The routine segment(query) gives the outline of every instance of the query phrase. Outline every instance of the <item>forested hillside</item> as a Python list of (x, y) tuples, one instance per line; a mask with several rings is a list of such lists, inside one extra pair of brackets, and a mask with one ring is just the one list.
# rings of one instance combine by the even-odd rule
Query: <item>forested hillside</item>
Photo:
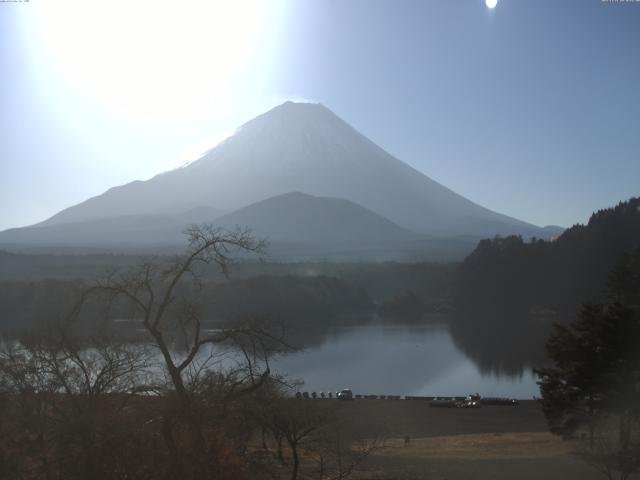
[(545, 361), (543, 344), (553, 322), (567, 323), (573, 320), (580, 305), (587, 301), (601, 301), (605, 294), (607, 278), (622, 256), (640, 247), (640, 198), (632, 198), (613, 207), (595, 212), (586, 225), (574, 225), (553, 241), (533, 239), (528, 242), (516, 236), (483, 240), (462, 264), (455, 277), (453, 291), (456, 314), (453, 320), (453, 330), (458, 342), (466, 352), (487, 369), (517, 370), (525, 363), (537, 363)]
[(607, 277), (621, 255), (634, 249), (640, 244), (640, 198), (633, 198), (612, 208), (601, 210), (592, 215), (587, 225), (574, 225), (553, 241), (533, 240), (527, 242), (516, 236), (483, 240), (461, 266), (455, 281), (454, 293), (456, 306), (459, 310), (468, 312), (492, 310), (543, 313), (547, 308), (563, 314), (571, 314), (584, 300), (597, 300), (602, 297)]

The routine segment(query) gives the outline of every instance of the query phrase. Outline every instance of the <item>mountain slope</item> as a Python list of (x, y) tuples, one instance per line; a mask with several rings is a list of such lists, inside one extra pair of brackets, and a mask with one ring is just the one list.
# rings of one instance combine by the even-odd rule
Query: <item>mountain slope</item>
[(101, 195), (64, 210), (43, 223), (49, 225), (105, 217), (138, 214), (166, 214), (200, 205), (206, 205), (229, 211), (287, 192), (298, 191), (312, 195), (350, 200), (408, 229), (430, 234), (486, 236), (514, 233), (543, 236), (544, 232), (540, 228), (481, 207), (448, 189), (392, 156), (362, 135), (322, 105), (287, 102), (246, 123), (231, 137), (188, 166), (158, 175), (147, 181), (138, 181), (113, 188)]
[(7, 244), (64, 246), (89, 246), (151, 244), (176, 244), (180, 239), (180, 232), (187, 225), (171, 217), (146, 215), (124, 215), (118, 217), (82, 220), (75, 222), (42, 225), (8, 230), (0, 233), (0, 242)]
[(218, 209), (200, 206), (172, 215), (133, 214), (109, 217), (92, 218), (61, 223), (42, 223), (35, 226), (10, 229), (0, 232), (0, 243), (17, 245), (80, 246), (86, 247), (112, 245), (182, 245), (186, 239), (182, 231), (188, 226), (195, 223), (211, 223), (222, 214)]
[(274, 197), (251, 205), (219, 218), (213, 223), (227, 228), (249, 226), (257, 236), (267, 237), (270, 241), (332, 246), (356, 246), (362, 244), (395, 244), (402, 242), (420, 240), (422, 236), (402, 228), (383, 217), (347, 200), (334, 198), (316, 197), (298, 192), (293, 192)]
[[(231, 229), (249, 227), (256, 237), (268, 239), (267, 256), (273, 260), (404, 260), (408, 261), (426, 259), (448, 261), (461, 259), (472, 250), (475, 242), (469, 238), (439, 239), (410, 231), (363, 207), (347, 200), (313, 196), (297, 192), (292, 192), (264, 200), (209, 221), (215, 226)], [(14, 249), (17, 245), (32, 250), (50, 252), (59, 250), (117, 252), (133, 252), (148, 251), (167, 252), (182, 251), (186, 240), (183, 232), (192, 222), (194, 212), (199, 214), (195, 220), (206, 221), (201, 215), (211, 211), (203, 208), (189, 211), (179, 216), (130, 215), (16, 229), (0, 232), (0, 247)]]

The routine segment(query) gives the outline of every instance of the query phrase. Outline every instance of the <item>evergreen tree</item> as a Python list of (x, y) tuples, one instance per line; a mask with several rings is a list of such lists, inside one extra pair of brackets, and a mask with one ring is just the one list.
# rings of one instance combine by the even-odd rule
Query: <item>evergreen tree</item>
[[(554, 363), (554, 367), (537, 369), (542, 397), (543, 412), (553, 433), (568, 436), (586, 427), (590, 434), (590, 446), (594, 445), (594, 435), (599, 424), (610, 424), (612, 419), (617, 418), (618, 442), (617, 456), (628, 459), (632, 446), (632, 428), (637, 424), (640, 412), (640, 284), (640, 247), (633, 255), (627, 254), (610, 276), (607, 304), (584, 304), (577, 320), (569, 326), (556, 325), (546, 344), (548, 356)], [(635, 468), (637, 462), (628, 463), (625, 459), (624, 468)]]

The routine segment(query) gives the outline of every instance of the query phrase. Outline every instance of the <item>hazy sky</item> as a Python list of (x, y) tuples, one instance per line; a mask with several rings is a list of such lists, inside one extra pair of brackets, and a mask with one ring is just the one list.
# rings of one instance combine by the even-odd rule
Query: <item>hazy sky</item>
[(499, 0), (496, 9), (487, 9), (484, 0), (409, 0), (173, 1), (32, 0), (24, 3), (0, 3), (0, 229), (34, 223), (115, 185), (149, 177), (190, 160), (250, 118), (287, 99), (321, 102), (392, 154), (482, 206), (540, 225), (585, 222), (592, 211), (640, 193), (640, 3), (593, 0)]

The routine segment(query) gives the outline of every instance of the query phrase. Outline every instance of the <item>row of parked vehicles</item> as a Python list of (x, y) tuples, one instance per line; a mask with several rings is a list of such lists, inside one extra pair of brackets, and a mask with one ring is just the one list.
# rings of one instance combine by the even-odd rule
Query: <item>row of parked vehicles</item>
[[(318, 395), (315, 391), (310, 394), (307, 392), (296, 392), (296, 398), (330, 398), (328, 399), (334, 398), (334, 392), (328, 392), (326, 395), (325, 392), (320, 392)], [(335, 392), (335, 398), (339, 400), (345, 400), (349, 401), (355, 399), (352, 390), (348, 389), (343, 389), (343, 390)]]
[(443, 408), (479, 408), (484, 405), (501, 406), (515, 406), (519, 403), (516, 399), (499, 397), (482, 397), (478, 394), (474, 394), (463, 398), (456, 397), (442, 398), (437, 397), (430, 401), (430, 407)]
[[(429, 407), (442, 408), (479, 408), (484, 405), (503, 406), (515, 406), (519, 403), (517, 399), (502, 397), (482, 397), (477, 393), (463, 397), (426, 397), (406, 396), (404, 400), (429, 400)], [(334, 398), (334, 393), (332, 392), (317, 394), (315, 391), (310, 394), (307, 392), (296, 392), (296, 398)], [(339, 400), (351, 401), (355, 398), (351, 389), (344, 389), (339, 391), (335, 392), (335, 398)], [(368, 395), (362, 396), (358, 395), (357, 397), (367, 399), (376, 398), (385, 399), (400, 399), (400, 396), (384, 396)]]

